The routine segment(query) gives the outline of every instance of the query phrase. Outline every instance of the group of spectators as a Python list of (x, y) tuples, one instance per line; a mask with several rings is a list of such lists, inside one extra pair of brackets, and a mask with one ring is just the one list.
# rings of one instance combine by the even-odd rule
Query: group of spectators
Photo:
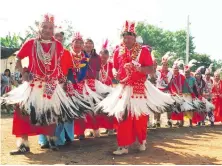
[[(4, 73), (1, 74), (1, 85), (0, 83), (1, 89), (1, 96), (2, 96), (6, 93), (10, 91), (14, 88), (19, 86), (22, 82), (22, 76), (19, 72), (11, 73), (10, 69), (5, 69)], [(1, 109), (3, 113), (5, 112), (9, 113), (14, 110), (13, 109), (5, 105), (1, 105)]]

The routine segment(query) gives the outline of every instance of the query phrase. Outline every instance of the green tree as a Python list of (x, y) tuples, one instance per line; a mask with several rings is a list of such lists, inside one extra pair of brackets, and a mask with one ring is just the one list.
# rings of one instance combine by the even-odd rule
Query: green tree
[(14, 48), (20, 48), (25, 41), (31, 37), (30, 33), (29, 35), (28, 33), (25, 37), (21, 37), (21, 35), (19, 34), (15, 34), (11, 35), (10, 32), (7, 36), (3, 37), (0, 38), (1, 42), (1, 46), (5, 47)]
[[(179, 31), (175, 31), (177, 32), (173, 33), (174, 39), (175, 40), (173, 48), (174, 52), (178, 55), (176, 56), (185, 60), (186, 56), (186, 32), (185, 30), (181, 30)], [(189, 41), (189, 54), (191, 57), (194, 53), (195, 49), (194, 43), (193, 41), (194, 37), (190, 36)]]
[(1, 46), (6, 47), (15, 48), (19, 48), (21, 44), (20, 37), (19, 35), (15, 34), (11, 35), (10, 33), (4, 37), (1, 37)]
[(69, 48), (72, 41), (72, 40), (74, 33), (74, 29), (71, 21), (65, 20), (61, 23), (63, 23), (65, 25), (63, 26), (67, 28), (64, 28), (64, 34), (65, 32), (64, 41), (64, 47), (66, 47), (68, 49)]
[(193, 53), (195, 54), (191, 54), (189, 59), (191, 60), (194, 59), (198, 61), (196, 65), (191, 69), (194, 71), (198, 68), (198, 67), (203, 66), (207, 68), (209, 67), (212, 62), (213, 64), (213, 61), (211, 60), (209, 55), (205, 54)]
[[(157, 59), (158, 63), (159, 62), (161, 61), (161, 57), (168, 51), (176, 53), (176, 57), (173, 59), (180, 58), (181, 58), (185, 60), (186, 50), (186, 32), (185, 30), (175, 31), (177, 32), (166, 31), (160, 28), (153, 25), (147, 24), (143, 24), (145, 23), (141, 22), (136, 26), (136, 31), (138, 35), (142, 36), (144, 43), (150, 45), (155, 51), (155, 55)], [(190, 55), (194, 54), (195, 47), (194, 44), (193, 39), (194, 39), (191, 35), (190, 38)]]

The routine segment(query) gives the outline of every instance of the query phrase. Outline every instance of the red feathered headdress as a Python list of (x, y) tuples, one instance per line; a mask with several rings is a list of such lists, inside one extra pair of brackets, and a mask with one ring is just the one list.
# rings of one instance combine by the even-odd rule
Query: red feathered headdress
[(108, 44), (108, 40), (107, 38), (102, 46), (102, 49), (107, 49)]
[(54, 16), (50, 14), (46, 13), (48, 14), (44, 14), (42, 18), (41, 22), (46, 22), (54, 24)]
[(136, 34), (135, 29), (135, 22), (126, 21), (123, 29), (123, 33), (128, 32), (132, 32), (130, 33)]
[(193, 59), (191, 60), (190, 60), (188, 64), (184, 66), (184, 71), (186, 71), (190, 70), (190, 68), (194, 66), (197, 62), (197, 60)]
[(74, 35), (72, 41), (73, 42), (75, 40), (83, 40), (83, 38), (81, 34), (79, 33), (81, 32), (78, 32), (74, 33)]

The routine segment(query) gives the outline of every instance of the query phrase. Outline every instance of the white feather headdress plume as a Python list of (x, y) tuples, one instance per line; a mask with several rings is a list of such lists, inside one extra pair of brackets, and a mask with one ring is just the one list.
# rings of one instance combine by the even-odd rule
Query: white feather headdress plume
[(208, 68), (206, 68), (205, 74), (211, 74), (212, 72), (213, 64), (212, 62)]
[(187, 65), (186, 64), (184, 68), (185, 72), (187, 70), (191, 70), (189, 69), (195, 65), (196, 62), (197, 64), (197, 60), (193, 59), (192, 60), (191, 59)]
[(179, 59), (176, 59), (173, 65), (173, 68), (179, 68), (180, 65), (184, 65), (184, 61), (182, 59), (178, 58)]
[(201, 70), (205, 68), (204, 66), (201, 66), (197, 68), (195, 74), (199, 74), (197, 73), (201, 74)]
[(222, 68), (218, 69), (217, 69), (214, 74), (220, 74), (222, 72)]
[(162, 58), (162, 63), (168, 63), (169, 60), (173, 58), (176, 54), (172, 52), (167, 52)]

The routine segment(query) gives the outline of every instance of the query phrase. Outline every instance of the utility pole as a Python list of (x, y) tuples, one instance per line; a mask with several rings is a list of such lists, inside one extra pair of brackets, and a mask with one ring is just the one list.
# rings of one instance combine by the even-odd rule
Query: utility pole
[(189, 24), (190, 24), (189, 20), (189, 16), (188, 14), (187, 21), (187, 32), (186, 45), (186, 64), (188, 64), (189, 60), (189, 36), (190, 38), (189, 29)]

